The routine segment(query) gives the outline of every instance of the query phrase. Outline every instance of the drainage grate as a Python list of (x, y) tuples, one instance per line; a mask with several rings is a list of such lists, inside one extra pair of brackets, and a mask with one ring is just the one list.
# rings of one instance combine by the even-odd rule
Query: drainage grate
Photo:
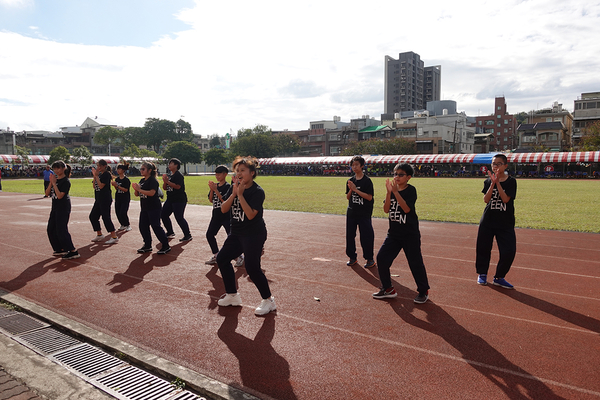
[(4, 330), (6, 332), (10, 335), (15, 335), (50, 326), (42, 322), (34, 319), (24, 314), (19, 313), (17, 314), (11, 315), (1, 318), (0, 319), (0, 330)]
[(95, 381), (99, 386), (110, 393), (113, 392), (120, 398), (130, 399), (134, 400), (141, 399), (171, 399), (174, 394), (189, 396), (187, 397), (176, 397), (181, 400), (188, 399), (202, 399), (190, 392), (177, 392), (173, 385), (164, 380), (144, 371), (132, 366), (128, 366), (115, 372), (97, 379)]
[(203, 397), (199, 397), (196, 395), (190, 392), (186, 391), (178, 394), (176, 396), (168, 398), (168, 400), (207, 400)]
[(81, 342), (52, 328), (45, 328), (15, 337), (15, 340), (31, 348), (41, 354), (46, 355), (70, 348), (71, 347), (81, 344)]
[(125, 363), (117, 358), (106, 353), (101, 350), (86, 343), (57, 353), (49, 357), (56, 360), (86, 377), (91, 378), (100, 373)]
[(14, 310), (7, 309), (3, 307), (0, 307), (0, 318), (11, 315), (17, 314), (18, 312)]

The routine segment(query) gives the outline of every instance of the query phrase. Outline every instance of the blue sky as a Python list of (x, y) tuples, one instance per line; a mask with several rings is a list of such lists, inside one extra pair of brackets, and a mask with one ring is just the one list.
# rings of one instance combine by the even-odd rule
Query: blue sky
[(146, 0), (98, 1), (0, 0), (0, 125), (1, 129), (57, 131), (60, 127), (80, 125), (87, 117), (99, 116), (120, 126), (142, 126), (147, 118), (162, 118), (175, 121), (184, 116), (196, 133), (204, 135), (220, 134), (264, 124), (275, 130), (306, 130), (311, 122), (340, 116), (343, 122), (366, 115), (378, 118), (383, 111), (384, 56), (398, 57), (400, 52), (413, 51), (420, 55), (426, 66), (441, 65), (442, 100), (456, 100), (458, 110), (472, 116), (492, 114), (495, 96), (504, 96), (510, 113), (550, 107), (555, 100), (572, 112), (574, 101), (585, 92), (600, 92), (600, 0), (487, 0), (449, 3), (445, 0), (430, 0), (424, 8), (421, 3), (376, 0), (360, 5), (330, 0), (305, 0), (298, 2), (230, 0), (226, 2), (199, 0)]
[(2, 30), (14, 32), (29, 37), (64, 43), (74, 43), (88, 45), (123, 46), (134, 46), (147, 47), (165, 35), (172, 35), (187, 28), (186, 24), (174, 16), (181, 10), (195, 5), (193, 0), (44, 0), (27, 1), (7, 0), (0, 2), (0, 26)]

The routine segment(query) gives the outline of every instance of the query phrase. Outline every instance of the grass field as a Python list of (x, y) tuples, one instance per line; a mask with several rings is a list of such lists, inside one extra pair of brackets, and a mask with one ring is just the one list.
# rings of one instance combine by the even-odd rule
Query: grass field
[[(515, 202), (517, 227), (575, 231), (600, 233), (600, 180), (519, 179), (517, 195)], [(345, 196), (345, 177), (300, 177), (258, 176), (257, 181), (266, 192), (265, 209), (335, 214), (345, 214), (347, 203)], [(484, 208), (482, 189), (484, 180), (468, 178), (414, 178), (409, 182), (416, 187), (418, 194), (416, 210), (420, 220), (455, 222), (477, 224)], [(186, 189), (190, 204), (210, 205), (207, 199), (208, 187), (206, 182), (215, 178), (208, 176), (187, 176)], [(42, 180), (26, 179), (15, 180), (3, 179), (2, 184), (5, 192), (35, 193), (42, 195), (43, 185)], [(375, 206), (374, 217), (386, 218), (381, 206), (385, 196), (385, 178), (372, 178), (375, 186)], [(91, 178), (72, 179), (71, 196), (93, 197)]]

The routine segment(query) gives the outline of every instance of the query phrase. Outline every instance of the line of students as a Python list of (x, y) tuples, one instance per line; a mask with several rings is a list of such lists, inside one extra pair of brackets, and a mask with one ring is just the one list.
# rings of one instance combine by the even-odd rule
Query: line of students
[[(397, 164), (394, 169), (394, 179), (386, 179), (386, 196), (383, 206), (384, 212), (388, 214), (389, 228), (385, 239), (376, 257), (377, 263), (373, 261), (374, 247), (374, 235), (371, 220), (373, 208), (374, 189), (370, 178), (363, 173), (365, 160), (357, 155), (351, 161), (351, 168), (355, 175), (346, 182), (346, 191), (348, 203), (346, 226), (346, 253), (349, 258), (348, 266), (358, 265), (355, 241), (357, 226), (360, 233), (360, 240), (364, 257), (366, 261), (365, 268), (371, 268), (377, 265), (381, 285), (380, 290), (371, 296), (376, 299), (387, 299), (397, 297), (397, 293), (392, 285), (390, 267), (400, 251), (404, 250), (408, 264), (416, 284), (418, 295), (413, 299), (415, 303), (421, 304), (427, 301), (430, 288), (421, 250), (421, 238), (415, 206), (417, 195), (416, 188), (408, 183), (415, 171), (409, 164)], [(497, 154), (492, 161), (492, 170), (488, 171), (489, 177), (485, 180), (483, 190), (486, 206), (480, 222), (476, 245), (476, 260), (477, 284), (487, 285), (487, 274), (489, 267), (494, 236), (497, 240), (500, 256), (493, 281), (494, 285), (509, 289), (515, 288), (505, 280), (516, 254), (516, 244), (514, 206), (517, 187), (516, 180), (505, 172), (509, 162), (504, 154)]]
[[(213, 204), (213, 212), (206, 235), (213, 257), (205, 263), (219, 266), (226, 292), (218, 301), (219, 306), (238, 306), (242, 303), (231, 261), (236, 260), (236, 267), (243, 255), (247, 273), (259, 291), (262, 301), (255, 311), (256, 315), (264, 315), (277, 309), (266, 278), (261, 268), (261, 258), (268, 233), (263, 217), (264, 190), (255, 182), (257, 165), (256, 157), (236, 157), (233, 163), (234, 174), (231, 185), (226, 182), (229, 169), (220, 165), (215, 171), (217, 183), (209, 181), (209, 199)], [(355, 175), (346, 182), (346, 196), (348, 200), (346, 231), (346, 253), (349, 257), (348, 266), (358, 265), (355, 241), (357, 227), (360, 232), (363, 255), (367, 261), (365, 268), (377, 266), (381, 283), (381, 289), (371, 296), (376, 299), (396, 298), (397, 294), (391, 282), (390, 266), (403, 248), (419, 293), (413, 302), (421, 304), (428, 300), (429, 283), (421, 251), (421, 238), (415, 206), (417, 195), (416, 188), (408, 183), (415, 171), (409, 164), (398, 164), (394, 169), (394, 179), (386, 179), (386, 195), (383, 208), (388, 215), (389, 227), (386, 238), (374, 261), (374, 232), (371, 220), (374, 200), (373, 182), (363, 173), (364, 159), (357, 155), (350, 163)], [(479, 284), (486, 285), (493, 239), (498, 241), (500, 256), (493, 284), (509, 289), (514, 288), (505, 279), (516, 253), (514, 202), (516, 195), (516, 180), (506, 174), (507, 158), (500, 154), (494, 157), (483, 191), (486, 204), (478, 232), (476, 267)], [(160, 223), (173, 213), (185, 236), (179, 241), (192, 240), (187, 221), (182, 217), (187, 199), (183, 177), (179, 172), (180, 161), (172, 158), (169, 162), (170, 175), (163, 175), (163, 186), (172, 197), (167, 197), (168, 207), (161, 207), (156, 167), (153, 163), (145, 162), (140, 169), (143, 179), (131, 185), (141, 204), (139, 227), (144, 243), (137, 253), (152, 252), (151, 226), (162, 246), (157, 254), (166, 254), (171, 250), (168, 238)], [(70, 167), (59, 161), (52, 165), (54, 173), (46, 192), (53, 200), (48, 227), (48, 235), (55, 254), (67, 259), (78, 258), (79, 254), (73, 245), (67, 228), (70, 211), (69, 182)], [(96, 199), (89, 218), (98, 236), (92, 240), (102, 237), (99, 220), (101, 216), (112, 238), (106, 243), (116, 243), (110, 213), (111, 196), (109, 183), (112, 179), (103, 160), (99, 160), (97, 169), (93, 170)], [(112, 183), (120, 194), (129, 193), (129, 181), (124, 175), (127, 165), (119, 165), (119, 180)], [(117, 214), (123, 230), (130, 230), (123, 197), (118, 200)], [(222, 226), (228, 235), (220, 250), (217, 245), (216, 235)], [(101, 190), (108, 190), (108, 195), (103, 195)], [(169, 220), (166, 224), (173, 231)]]

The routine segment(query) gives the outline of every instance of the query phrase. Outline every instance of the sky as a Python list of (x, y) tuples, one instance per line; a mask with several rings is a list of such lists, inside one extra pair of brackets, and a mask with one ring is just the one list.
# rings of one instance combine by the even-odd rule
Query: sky
[(441, 100), (456, 100), (458, 110), (472, 116), (493, 114), (494, 97), (505, 96), (509, 114), (550, 107), (556, 101), (572, 112), (574, 101), (585, 92), (600, 92), (600, 1), (558, 0), (452, 2), (433, 0), (426, 3), (373, 0), (366, 4), (326, 0), (294, 2), (271, 1), (143, 0), (0, 0), (0, 129), (57, 131), (62, 127), (79, 125), (88, 117), (105, 119), (119, 126), (143, 126), (147, 117), (189, 121), (195, 133), (206, 136), (231, 132), (261, 124), (278, 131), (308, 129), (310, 121), (329, 120), (338, 115), (344, 122), (366, 115), (379, 119), (383, 110), (384, 59), (387, 54), (397, 60), (399, 53), (410, 51), (418, 53), (426, 66), (441, 65)]

